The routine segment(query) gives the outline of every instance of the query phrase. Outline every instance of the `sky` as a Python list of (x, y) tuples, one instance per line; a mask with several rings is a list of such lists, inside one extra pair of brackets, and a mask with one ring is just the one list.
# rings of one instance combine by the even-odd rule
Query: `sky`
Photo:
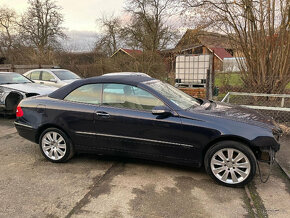
[[(101, 34), (101, 30), (97, 23), (97, 19), (105, 16), (109, 17), (113, 15), (116, 16), (121, 16), (122, 21), (126, 21), (128, 18), (123, 10), (124, 6), (126, 0), (54, 0), (58, 6), (62, 7), (61, 13), (62, 13), (64, 17), (64, 21), (63, 26), (65, 28), (65, 32), (68, 37), (68, 39), (61, 42), (66, 50), (71, 51), (87, 51), (91, 50), (94, 46), (98, 36)], [(28, 6), (28, 0), (0, 0), (0, 7), (6, 7), (11, 8), (16, 10), (19, 15), (23, 14), (26, 10)], [(180, 19), (178, 15), (174, 15), (168, 22), (169, 23), (177, 24), (180, 30)]]
[[(98, 31), (97, 25), (96, 23), (96, 19), (102, 17), (103, 13), (104, 14), (109, 16), (113, 14), (118, 15), (122, 13), (123, 8), (125, 0), (55, 0), (56, 3), (63, 8), (61, 12), (63, 13), (65, 20), (63, 26), (67, 28), (70, 31)], [(0, 7), (6, 6), (15, 9), (18, 13), (22, 13), (26, 10), (28, 5), (26, 0), (0, 0)]]
[[(55, 0), (56, 4), (62, 7), (61, 13), (63, 14), (64, 20), (63, 27), (65, 27), (65, 33), (68, 35), (69, 39), (63, 42), (63, 46), (68, 50), (75, 51), (86, 51), (92, 49), (96, 40), (98, 35), (101, 31), (97, 24), (96, 20), (104, 16), (119, 15), (122, 14), (124, 4), (125, 0)], [(27, 0), (0, 0), (0, 7), (6, 7), (10, 8), (15, 9), (18, 14), (23, 14), (26, 10), (28, 6)]]

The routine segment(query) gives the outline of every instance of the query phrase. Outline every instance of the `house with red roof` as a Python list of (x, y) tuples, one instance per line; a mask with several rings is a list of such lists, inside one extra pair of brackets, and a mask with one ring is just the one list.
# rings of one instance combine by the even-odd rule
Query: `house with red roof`
[(113, 55), (110, 56), (113, 57), (122, 55), (126, 55), (130, 57), (135, 58), (137, 56), (142, 54), (143, 52), (140, 50), (130, 49), (120, 48), (116, 51), (115, 51)]
[[(166, 64), (169, 73), (173, 73), (175, 70), (175, 60), (177, 55), (202, 55), (213, 54), (214, 68), (215, 71), (223, 71), (223, 63), (225, 58), (231, 58), (239, 55), (232, 48), (230, 42), (227, 36), (217, 33), (209, 32), (201, 30), (195, 29), (188, 29), (173, 49), (159, 51), (160, 55), (162, 55)], [(144, 54), (142, 50), (120, 48), (110, 57), (118, 57), (121, 55), (125, 55), (132, 58), (136, 58), (136, 56)]]
[(182, 37), (177, 44), (174, 49), (166, 50), (162, 52), (165, 57), (169, 58), (174, 61), (177, 54), (178, 55), (201, 55), (214, 54), (214, 71), (223, 71), (223, 62), (225, 58), (231, 58), (236, 56), (238, 54), (232, 48), (229, 40), (227, 36), (217, 33), (209, 32), (201, 30), (195, 29), (188, 29)]

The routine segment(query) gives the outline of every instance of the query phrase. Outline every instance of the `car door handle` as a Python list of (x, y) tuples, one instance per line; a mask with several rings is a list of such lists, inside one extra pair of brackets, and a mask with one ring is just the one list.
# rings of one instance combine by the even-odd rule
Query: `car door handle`
[(96, 114), (97, 116), (104, 117), (108, 117), (111, 115), (109, 113), (101, 111), (97, 111)]
[(44, 84), (44, 82), (40, 82), (40, 84)]

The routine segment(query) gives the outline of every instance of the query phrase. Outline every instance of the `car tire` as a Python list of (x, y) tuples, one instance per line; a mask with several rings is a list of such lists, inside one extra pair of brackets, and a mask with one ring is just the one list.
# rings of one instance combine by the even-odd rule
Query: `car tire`
[(49, 128), (42, 132), (42, 133), (39, 139), (39, 143), (40, 149), (44, 157), (48, 160), (55, 163), (62, 163), (67, 161), (73, 157), (74, 153), (74, 149), (70, 139), (69, 138), (64, 132), (59, 129), (55, 128)]
[(249, 183), (254, 177), (256, 173), (256, 158), (251, 149), (244, 144), (240, 142), (234, 141), (222, 141), (215, 144), (209, 148), (205, 155), (204, 162), (206, 171), (212, 179), (216, 181), (219, 184), (230, 187), (242, 187)]

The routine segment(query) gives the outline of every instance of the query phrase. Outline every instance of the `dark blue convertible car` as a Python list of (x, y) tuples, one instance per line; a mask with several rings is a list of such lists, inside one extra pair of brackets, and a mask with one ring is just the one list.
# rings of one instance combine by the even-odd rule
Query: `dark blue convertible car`
[(73, 156), (75, 152), (85, 152), (148, 159), (190, 166), (200, 167), (204, 165), (207, 172), (212, 178), (220, 184), (235, 187), (244, 185), (253, 179), (256, 172), (256, 162), (267, 154), (280, 150), (278, 141), (281, 131), (271, 118), (262, 115), (255, 111), (240, 107), (227, 104), (193, 98), (170, 85), (143, 74), (127, 74), (112, 74), (77, 81), (54, 92), (47, 96), (33, 97), (22, 100), (17, 109), (17, 118), (15, 125), (20, 135), (40, 145), (41, 151), (45, 158), (53, 162), (65, 162)]

